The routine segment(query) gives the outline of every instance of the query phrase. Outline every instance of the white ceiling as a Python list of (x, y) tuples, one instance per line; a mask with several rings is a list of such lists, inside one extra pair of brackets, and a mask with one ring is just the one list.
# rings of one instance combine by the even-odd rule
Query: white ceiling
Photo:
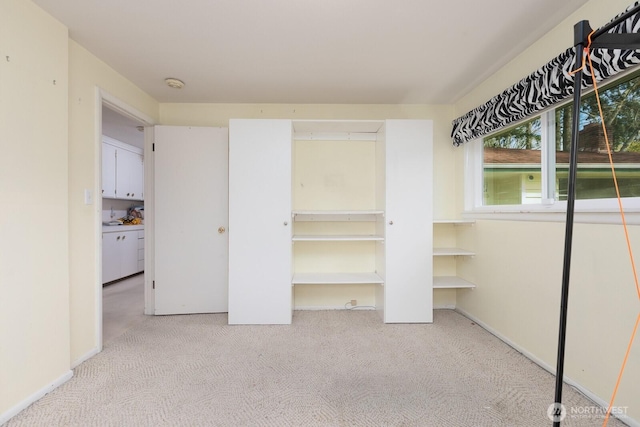
[[(191, 0), (183, 2), (172, 0), (32, 0), (70, 29), (70, 37), (160, 102), (253, 103), (454, 103), (588, 0), (214, 0)], [(163, 82), (167, 76), (182, 79), (187, 84), (183, 90), (169, 89)], [(549, 59), (569, 46), (549, 46)]]
[(140, 148), (144, 148), (144, 132), (138, 129), (144, 124), (136, 121), (104, 106), (102, 108), (102, 134)]

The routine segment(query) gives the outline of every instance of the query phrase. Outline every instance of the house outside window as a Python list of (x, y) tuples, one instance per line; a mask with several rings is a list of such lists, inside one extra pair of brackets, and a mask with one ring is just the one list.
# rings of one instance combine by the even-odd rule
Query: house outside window
[[(475, 206), (527, 206), (560, 204), (567, 200), (568, 176), (571, 137), (572, 105), (568, 104), (546, 112), (529, 120), (486, 137), (481, 142), (481, 150), (476, 149), (474, 157), (482, 162), (482, 197), (475, 196)], [(640, 73), (636, 73), (599, 90), (621, 196), (634, 202), (636, 207), (640, 208)], [(596, 202), (604, 200), (615, 201), (616, 193), (603, 130), (595, 96), (591, 94), (583, 98), (580, 112), (578, 167), (576, 186), (576, 199), (585, 201), (582, 206), (596, 206)], [(480, 191), (479, 186), (475, 185), (475, 191)]]

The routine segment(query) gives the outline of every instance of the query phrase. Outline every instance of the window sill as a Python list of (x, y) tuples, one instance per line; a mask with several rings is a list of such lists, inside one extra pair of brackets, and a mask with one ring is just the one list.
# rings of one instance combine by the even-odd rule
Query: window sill
[[(499, 207), (495, 206), (478, 208), (474, 210), (465, 211), (461, 214), (463, 219), (488, 220), (523, 221), (548, 222), (566, 222), (566, 206), (538, 206), (519, 206)], [(619, 210), (605, 208), (599, 209), (588, 209), (576, 207), (574, 213), (574, 223), (603, 224), (622, 224), (622, 218)], [(636, 208), (625, 208), (625, 220), (628, 225), (640, 225), (640, 209)]]

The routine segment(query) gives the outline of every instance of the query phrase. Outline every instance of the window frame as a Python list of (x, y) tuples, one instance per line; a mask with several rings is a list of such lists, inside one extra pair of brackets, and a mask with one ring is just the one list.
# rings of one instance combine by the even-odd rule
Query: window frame
[[(540, 113), (541, 127), (541, 177), (542, 181), (541, 202), (536, 204), (500, 205), (484, 205), (483, 195), (484, 177), (484, 140), (489, 134), (465, 144), (464, 163), (464, 217), (477, 218), (544, 221), (564, 221), (567, 208), (567, 201), (557, 200), (555, 192), (556, 171), (555, 132), (555, 110), (566, 106), (569, 102), (557, 105)], [(594, 223), (621, 223), (620, 208), (617, 198), (575, 199), (574, 210), (576, 214), (576, 221)], [(640, 197), (629, 197), (621, 199), (629, 223), (640, 224)], [(514, 127), (536, 116), (531, 116), (508, 127)], [(622, 76), (611, 84), (622, 82), (629, 76)]]

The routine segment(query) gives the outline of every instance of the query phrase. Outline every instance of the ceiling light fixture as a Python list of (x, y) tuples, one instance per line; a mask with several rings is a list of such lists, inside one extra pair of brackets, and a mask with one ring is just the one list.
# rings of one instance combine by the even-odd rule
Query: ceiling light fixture
[(181, 89), (185, 86), (184, 82), (178, 79), (174, 78), (167, 78), (166, 77), (165, 82), (169, 87), (177, 89)]

